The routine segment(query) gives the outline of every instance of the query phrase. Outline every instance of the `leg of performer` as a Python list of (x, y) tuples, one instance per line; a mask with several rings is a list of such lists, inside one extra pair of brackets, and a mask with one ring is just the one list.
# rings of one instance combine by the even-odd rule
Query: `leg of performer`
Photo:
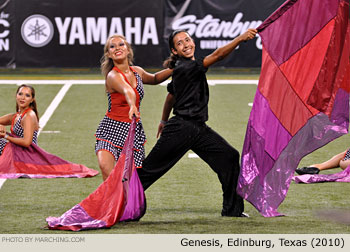
[(143, 162), (142, 168), (137, 169), (140, 180), (145, 190), (163, 175), (172, 167), (173, 167), (180, 158), (188, 151), (199, 132), (193, 124), (192, 122), (186, 121), (177, 117), (174, 117), (169, 120), (165, 126), (159, 139), (151, 151)]
[(200, 136), (191, 149), (208, 164), (217, 174), (222, 187), (223, 195), (223, 206), (221, 214), (223, 216), (230, 216), (241, 217), (244, 209), (244, 205), (242, 197), (236, 193), (236, 189), (238, 181), (238, 177), (240, 172), (239, 157), (239, 152), (235, 149), (224, 139), (218, 134), (206, 125), (203, 125)]
[(99, 150), (97, 153), (97, 155), (99, 166), (100, 167), (103, 179), (105, 181), (113, 169), (115, 165), (115, 161), (114, 157), (110, 152), (103, 150)]
[(350, 159), (346, 159), (348, 160), (341, 160), (340, 163), (340, 168), (344, 170), (350, 165)]
[(334, 156), (330, 159), (322, 163), (314, 164), (311, 165), (306, 167), (298, 168), (296, 169), (296, 173), (300, 174), (298, 175), (309, 174), (317, 174), (320, 172), (318, 171), (324, 170), (341, 167), (343, 169), (344, 169), (348, 166), (345, 165), (348, 163), (344, 163), (344, 157), (347, 151), (345, 151), (343, 152), (338, 154)]
[(344, 155), (342, 159), (341, 159), (339, 164), (341, 168), (341, 169), (345, 170), (350, 164), (350, 149), (347, 150), (347, 151), (343, 153)]
[(319, 168), (319, 170), (324, 170), (329, 169), (336, 168), (340, 166), (340, 161), (343, 159), (346, 152), (342, 152), (334, 156), (330, 159), (324, 162), (319, 164), (314, 164), (310, 166)]

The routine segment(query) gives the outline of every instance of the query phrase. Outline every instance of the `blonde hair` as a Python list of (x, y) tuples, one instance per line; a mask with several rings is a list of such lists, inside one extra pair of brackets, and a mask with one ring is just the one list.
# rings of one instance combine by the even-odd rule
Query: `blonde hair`
[(118, 34), (114, 34), (116, 35), (113, 35), (108, 38), (104, 47), (104, 53), (100, 60), (101, 64), (101, 71), (104, 77), (106, 77), (109, 72), (111, 71), (114, 66), (113, 60), (112, 59), (108, 57), (108, 53), (110, 45), (111, 40), (115, 38), (119, 38), (123, 39), (129, 51), (128, 57), (127, 55), (129, 65), (133, 65), (134, 54), (131, 45), (129, 44), (124, 36)]

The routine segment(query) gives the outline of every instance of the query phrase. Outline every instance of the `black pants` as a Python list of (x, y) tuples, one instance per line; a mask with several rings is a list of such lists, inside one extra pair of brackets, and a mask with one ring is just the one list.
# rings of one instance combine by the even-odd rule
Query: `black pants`
[(244, 208), (243, 200), (236, 192), (237, 183), (240, 170), (239, 161), (239, 152), (230, 145), (219, 135), (205, 124), (192, 121), (185, 120), (177, 116), (170, 119), (165, 126), (161, 135), (156, 144), (143, 162), (142, 168), (137, 169), (140, 180), (145, 190), (170, 169), (188, 150), (192, 150), (212, 168), (217, 174), (222, 186), (223, 194), (223, 203), (222, 216), (240, 216)]

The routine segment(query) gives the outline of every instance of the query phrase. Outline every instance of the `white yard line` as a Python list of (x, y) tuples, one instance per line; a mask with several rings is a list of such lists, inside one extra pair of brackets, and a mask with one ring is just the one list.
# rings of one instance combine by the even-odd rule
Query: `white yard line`
[(103, 84), (106, 82), (103, 80), (0, 80), (0, 84), (14, 84), (19, 85), (23, 84), (34, 85), (49, 85), (62, 84), (60, 85), (69, 84), (88, 84), (86, 85), (93, 84)]
[(233, 80), (208, 80), (208, 84), (213, 86), (218, 85), (251, 85), (258, 85), (258, 80), (241, 80), (235, 79)]
[[(38, 135), (39, 137), (40, 133), (45, 126), (56, 109), (66, 94), (69, 89), (72, 85), (72, 83), (68, 81), (65, 81), (65, 82), (61, 84), (65, 84), (57, 94), (42, 116), (41, 117), (39, 121), (39, 128)], [(6, 179), (0, 179), (0, 190), (4, 183), (5, 183)], [(22, 82), (15, 83), (16, 84), (20, 83), (19, 85), (23, 84), (21, 83), (30, 84), (28, 81), (24, 81)], [(10, 83), (13, 84), (15, 84), (14, 83)]]
[(0, 179), (0, 190), (2, 186), (6, 180), (7, 179)]
[[(0, 80), (0, 85), (3, 84), (15, 84), (19, 85), (23, 84), (36, 85), (45, 84), (43, 85), (65, 84), (69, 83), (72, 84), (82, 85), (86, 85), (105, 84), (105, 80)], [(258, 80), (244, 80), (232, 79), (228, 80), (222, 79), (216, 79), (211, 80), (208, 80), (208, 84), (212, 86), (219, 85), (256, 85), (258, 84)], [(160, 85), (164, 86), (168, 84), (171, 80), (163, 81)]]
[(58, 106), (66, 94), (69, 89), (72, 85), (71, 83), (66, 83), (57, 94), (45, 112), (41, 117), (39, 122), (39, 126), (38, 137), (41, 132)]
[[(215, 79), (211, 80), (206, 80), (208, 81), (208, 85), (212, 86), (219, 85), (258, 85), (258, 80), (244, 80), (232, 79), (228, 80), (222, 79)], [(171, 80), (168, 80), (163, 82), (159, 85), (163, 86), (166, 86)]]

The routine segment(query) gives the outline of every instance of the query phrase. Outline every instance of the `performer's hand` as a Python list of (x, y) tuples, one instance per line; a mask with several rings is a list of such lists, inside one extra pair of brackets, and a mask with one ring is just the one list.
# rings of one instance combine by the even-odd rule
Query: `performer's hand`
[(135, 115), (136, 118), (140, 118), (140, 114), (135, 105), (134, 105), (130, 107), (129, 114), (129, 119), (132, 120), (134, 115)]
[(158, 127), (157, 137), (158, 139), (161, 134), (165, 125), (163, 122), (160, 122), (160, 123)]
[(258, 31), (255, 29), (249, 28), (251, 29), (249, 29), (244, 33), (240, 35), (242, 37), (243, 41), (247, 41), (252, 39), (255, 38), (256, 35)]

